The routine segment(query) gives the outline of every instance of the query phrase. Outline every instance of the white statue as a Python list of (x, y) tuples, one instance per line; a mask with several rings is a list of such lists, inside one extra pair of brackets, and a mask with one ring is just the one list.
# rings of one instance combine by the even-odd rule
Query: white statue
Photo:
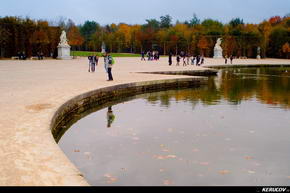
[(71, 47), (69, 46), (65, 31), (62, 31), (60, 38), (60, 40), (59, 44), (57, 48), (58, 48), (58, 59), (72, 59), (72, 57), (70, 55), (70, 49)]
[(60, 39), (59, 46), (69, 46), (68, 41), (66, 36), (66, 32), (63, 30), (61, 34)]
[(221, 45), (222, 41), (221, 43), (221, 38), (218, 38), (214, 48), (214, 58), (223, 58), (222, 53), (223, 51)]
[(257, 59), (261, 59), (261, 55), (260, 57), (261, 52), (261, 48), (259, 46), (257, 49)]
[(101, 53), (104, 53), (102, 54), (106, 53), (106, 47), (104, 42), (102, 42), (101, 51), (102, 49)]

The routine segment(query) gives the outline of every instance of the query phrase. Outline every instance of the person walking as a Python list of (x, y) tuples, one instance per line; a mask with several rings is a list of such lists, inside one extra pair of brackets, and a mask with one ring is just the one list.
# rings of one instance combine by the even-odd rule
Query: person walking
[(109, 81), (113, 81), (112, 70), (112, 69), (114, 62), (114, 58), (113, 60), (112, 56), (108, 53), (105, 54), (105, 60), (104, 58), (105, 62), (105, 66), (107, 66), (108, 80)]
[(180, 56), (178, 55), (176, 56), (177, 64), (175, 65), (179, 66), (180, 58)]
[(201, 61), (201, 65), (204, 64), (204, 56), (202, 54)]
[(227, 64), (227, 63), (228, 58), (226, 54), (225, 59), (225, 64)]
[(145, 56), (145, 52), (143, 50), (141, 53), (142, 58), (141, 56), (141, 61), (146, 61)]
[(169, 60), (168, 63), (169, 61), (169, 66), (173, 65), (172, 64), (172, 53), (170, 51), (169, 56)]
[(196, 58), (196, 66), (199, 66), (200, 59), (200, 55), (199, 54)]
[(194, 65), (195, 59), (194, 55), (191, 60), (191, 65)]
[(232, 54), (230, 57), (231, 65), (233, 61), (233, 59), (234, 58)]
[(93, 60), (92, 62), (93, 58), (92, 60), (93, 57), (92, 56), (88, 56), (89, 66), (88, 72), (91, 72), (92, 68), (92, 66)]

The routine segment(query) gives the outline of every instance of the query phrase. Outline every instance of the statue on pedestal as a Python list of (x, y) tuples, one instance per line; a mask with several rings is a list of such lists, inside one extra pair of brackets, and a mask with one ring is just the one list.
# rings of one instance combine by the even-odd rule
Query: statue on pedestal
[(69, 46), (66, 35), (66, 32), (64, 31), (62, 31), (62, 33), (60, 37), (59, 47), (60, 46)]
[(260, 57), (261, 52), (261, 48), (259, 46), (257, 49), (257, 59), (261, 59), (261, 55)]
[(66, 36), (66, 32), (64, 31), (63, 30), (60, 37), (60, 41), (58, 45), (58, 59), (72, 59), (72, 57), (70, 55), (70, 50), (71, 46), (68, 43), (67, 37)]
[(106, 47), (104, 42), (102, 42), (101, 51), (102, 49), (101, 53), (103, 54), (106, 53)]
[(221, 45), (221, 38), (218, 38), (214, 48), (214, 58), (223, 58), (222, 52), (223, 52)]

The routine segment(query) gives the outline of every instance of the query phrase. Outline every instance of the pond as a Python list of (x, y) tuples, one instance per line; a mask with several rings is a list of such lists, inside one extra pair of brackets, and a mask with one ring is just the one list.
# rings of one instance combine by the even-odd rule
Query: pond
[(243, 186), (290, 185), (290, 68), (242, 68), (240, 69), (225, 69), (220, 71), (217, 77), (209, 78), (208, 85), (193, 89), (171, 90), (139, 95), (131, 99), (125, 99), (117, 104), (110, 104), (110, 106), (92, 113), (80, 118), (65, 132), (58, 144), (67, 156), (81, 172), (91, 185), (104, 186), (153, 186), (165, 185), (212, 186), (216, 185), (235, 186)]

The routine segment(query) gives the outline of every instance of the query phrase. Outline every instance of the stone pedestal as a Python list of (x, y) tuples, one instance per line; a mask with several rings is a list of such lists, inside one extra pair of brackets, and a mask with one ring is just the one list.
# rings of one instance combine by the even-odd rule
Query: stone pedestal
[(68, 59), (72, 59), (72, 56), (70, 56), (70, 48), (72, 48), (68, 45), (59, 45), (58, 48), (58, 55), (57, 59), (68, 60)]
[(212, 58), (223, 58), (222, 51), (223, 53), (222, 49), (215, 48), (214, 51), (214, 57)]

